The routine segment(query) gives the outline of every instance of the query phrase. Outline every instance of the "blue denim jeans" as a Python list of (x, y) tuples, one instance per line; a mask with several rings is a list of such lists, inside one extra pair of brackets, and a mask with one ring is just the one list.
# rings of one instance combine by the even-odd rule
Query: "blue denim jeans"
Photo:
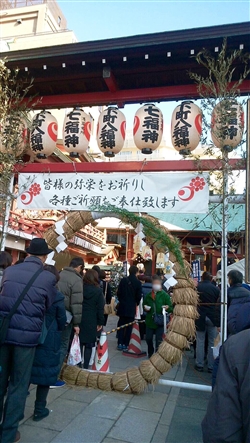
[[(18, 429), (19, 422), (23, 417), (27, 395), (28, 389), (30, 382), (31, 373), (36, 347), (23, 347), (5, 344), (0, 347), (0, 420), (3, 416), (3, 420), (1, 426), (1, 443), (13, 443), (15, 439), (17, 429)], [(7, 391), (7, 397), (4, 405), (4, 397)]]
[(204, 364), (204, 358), (205, 340), (206, 331), (208, 335), (208, 357), (207, 355), (208, 363), (208, 369), (213, 369), (214, 360), (212, 347), (214, 346), (214, 340), (216, 336), (217, 332), (217, 328), (216, 328), (208, 317), (206, 317), (205, 322), (205, 331), (197, 331), (196, 336), (196, 366), (202, 368), (203, 368)]
[(60, 368), (62, 367), (64, 360), (68, 352), (68, 349), (71, 335), (73, 327), (73, 324), (71, 323), (66, 326), (66, 328), (62, 331), (61, 335), (61, 339), (60, 356)]

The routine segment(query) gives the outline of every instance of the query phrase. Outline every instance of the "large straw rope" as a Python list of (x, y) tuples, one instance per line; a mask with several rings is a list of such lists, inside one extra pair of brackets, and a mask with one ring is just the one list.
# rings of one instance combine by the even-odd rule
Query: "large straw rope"
[[(148, 384), (156, 384), (163, 373), (167, 372), (173, 366), (180, 361), (183, 352), (189, 345), (189, 341), (195, 337), (195, 320), (198, 316), (197, 310), (198, 296), (193, 281), (189, 278), (190, 268), (188, 262), (184, 260), (184, 270), (178, 263), (175, 255), (170, 252), (170, 260), (175, 263), (176, 278), (178, 283), (173, 292), (173, 299), (175, 306), (172, 319), (169, 325), (166, 337), (160, 346), (158, 351), (148, 360), (143, 361), (138, 368), (132, 368), (126, 371), (111, 373), (104, 373), (84, 370), (77, 367), (64, 365), (61, 372), (61, 378), (67, 383), (71, 385), (91, 387), (107, 391), (116, 391), (126, 393), (138, 394), (144, 391)], [(74, 233), (77, 232), (86, 225), (94, 221), (91, 212), (83, 211), (69, 213), (64, 227), (64, 235), (67, 240), (71, 239)], [(56, 237), (58, 236), (53, 227), (48, 229), (44, 236), (49, 245), (54, 249), (57, 245)], [(155, 229), (165, 230), (169, 237), (172, 237), (166, 228), (161, 226), (158, 220), (146, 215), (144, 215), (154, 221)], [(150, 238), (147, 235), (147, 241), (150, 242)]]

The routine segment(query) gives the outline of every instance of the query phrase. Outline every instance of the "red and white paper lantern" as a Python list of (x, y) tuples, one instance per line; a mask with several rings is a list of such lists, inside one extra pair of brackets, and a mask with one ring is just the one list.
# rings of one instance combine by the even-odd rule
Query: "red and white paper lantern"
[(163, 115), (160, 109), (153, 104), (145, 104), (137, 110), (134, 119), (134, 126), (133, 131), (134, 141), (137, 148), (141, 150), (143, 154), (150, 154), (156, 149), (157, 149), (161, 142), (163, 133)]
[(195, 104), (191, 101), (184, 101), (174, 109), (172, 116), (171, 125), (171, 138), (173, 146), (181, 155), (187, 155), (197, 147), (200, 142), (202, 130), (202, 112), (200, 108)]
[(53, 153), (56, 148), (57, 135), (58, 131), (58, 124), (56, 119), (49, 111), (43, 111), (36, 115), (35, 115), (32, 121), (32, 127), (30, 139), (31, 150), (35, 153), (38, 158), (45, 158)]
[(70, 152), (70, 157), (77, 157), (81, 154), (85, 153), (88, 149), (91, 133), (91, 120), (90, 115), (86, 113), (81, 109), (75, 109), (68, 114), (67, 114), (64, 120), (63, 131), (63, 144), (66, 151)]
[(224, 100), (216, 105), (212, 113), (211, 124), (211, 134), (212, 140), (215, 146), (221, 149), (225, 149), (230, 152), (231, 151), (238, 146), (241, 141), (243, 135), (244, 127), (244, 113), (243, 108), (240, 104), (235, 101)]
[[(5, 123), (0, 124), (0, 152), (8, 154), (8, 152), (18, 157), (23, 154), (24, 151), (27, 146), (28, 142), (28, 128), (27, 123), (24, 118), (18, 116), (12, 119), (7, 118)], [(9, 144), (8, 141), (8, 131), (11, 130), (11, 135), (9, 139)], [(13, 146), (9, 147), (10, 142), (12, 139)]]
[(98, 120), (97, 131), (97, 141), (100, 151), (104, 153), (104, 156), (109, 157), (113, 157), (121, 151), (123, 147), (125, 139), (126, 131), (126, 119), (124, 114), (116, 107), (110, 107), (101, 112)]

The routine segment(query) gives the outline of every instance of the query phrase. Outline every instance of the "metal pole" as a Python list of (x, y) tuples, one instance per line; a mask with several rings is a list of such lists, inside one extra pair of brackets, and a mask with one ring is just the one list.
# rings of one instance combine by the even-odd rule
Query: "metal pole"
[(223, 343), (227, 337), (227, 260), (228, 256), (227, 251), (227, 234), (228, 212), (228, 153), (225, 148), (223, 151), (223, 157), (224, 165), (222, 171), (223, 176), (222, 180), (223, 184), (222, 195), (222, 226), (221, 249), (221, 303), (221, 321), (220, 325), (222, 341)]
[(249, 239), (250, 231), (250, 219), (249, 215), (250, 207), (250, 98), (247, 101), (247, 123), (246, 130), (247, 134), (246, 145), (246, 157), (247, 161), (246, 172), (246, 205), (245, 209), (246, 213), (245, 218), (245, 281), (250, 284), (250, 243)]
[(6, 197), (6, 201), (5, 212), (4, 216), (2, 232), (1, 239), (1, 251), (4, 251), (5, 249), (6, 241), (8, 233), (8, 229), (9, 219), (12, 201), (13, 200), (12, 196), (13, 192), (14, 174), (12, 174), (12, 176), (10, 179), (9, 185), (9, 189), (8, 193)]
[(128, 261), (128, 250), (129, 234), (129, 227), (126, 227), (126, 251), (125, 256), (126, 256), (125, 260)]
[(159, 379), (158, 383), (161, 385), (172, 387), (175, 387), (185, 389), (189, 389), (201, 391), (206, 392), (212, 392), (212, 387), (207, 385), (196, 384), (190, 383), (180, 382), (171, 380)]

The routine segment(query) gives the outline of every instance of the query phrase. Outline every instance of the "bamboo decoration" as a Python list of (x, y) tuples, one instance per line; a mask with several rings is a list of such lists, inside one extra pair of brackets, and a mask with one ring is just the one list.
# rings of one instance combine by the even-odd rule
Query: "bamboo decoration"
[[(190, 267), (188, 263), (184, 258), (177, 240), (170, 234), (166, 228), (161, 226), (158, 220), (153, 217), (145, 215), (141, 217), (123, 210), (115, 210), (112, 207), (112, 212), (116, 212), (121, 220), (134, 226), (139, 222), (143, 223), (143, 228), (147, 238), (147, 242), (153, 244), (156, 252), (161, 251), (168, 248), (170, 255), (170, 260), (175, 264), (174, 269), (176, 273), (177, 284), (174, 288), (173, 295), (173, 301), (175, 305), (172, 319), (168, 327), (168, 331), (165, 338), (161, 344), (158, 351), (148, 360), (142, 361), (138, 368), (132, 368), (126, 371), (111, 373), (103, 373), (84, 370), (77, 367), (64, 365), (61, 372), (61, 377), (67, 384), (77, 386), (97, 388), (106, 391), (115, 391), (127, 394), (139, 394), (146, 390), (147, 384), (156, 384), (161, 376), (182, 359), (183, 352), (189, 345), (189, 340), (193, 340), (195, 336), (195, 320), (198, 316), (197, 309), (198, 297), (194, 282), (190, 277)], [(94, 221), (92, 212), (70, 212), (67, 216), (66, 222), (64, 226), (64, 235), (68, 241), (74, 234), (87, 224)], [(45, 234), (45, 238), (49, 245), (54, 248), (57, 244), (56, 238), (58, 235), (52, 226)]]

